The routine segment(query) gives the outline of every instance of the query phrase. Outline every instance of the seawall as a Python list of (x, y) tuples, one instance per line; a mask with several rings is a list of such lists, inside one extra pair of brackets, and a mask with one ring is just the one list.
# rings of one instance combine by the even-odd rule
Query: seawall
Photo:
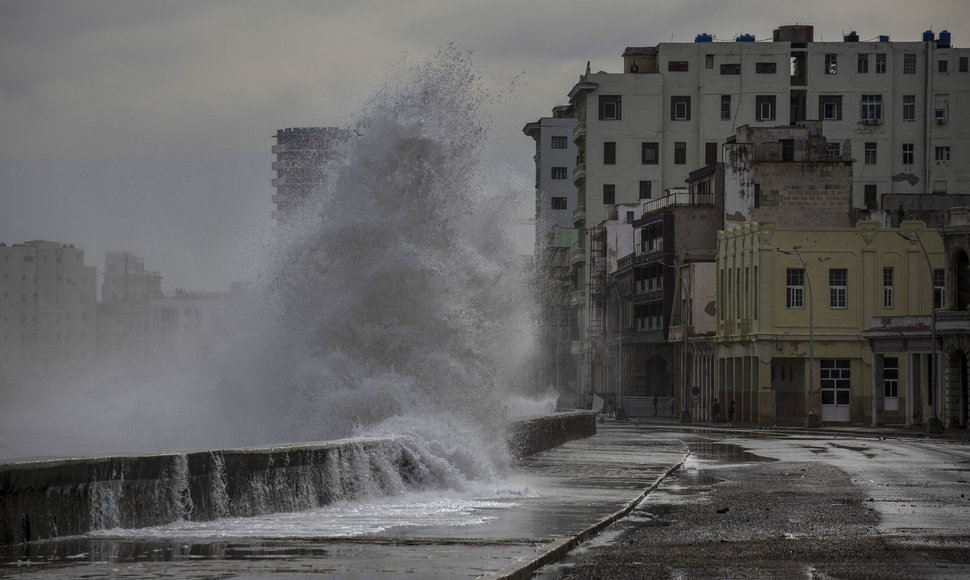
[[(182, 519), (202, 521), (226, 517), (298, 511), (365, 496), (391, 495), (434, 485), (435, 474), (426, 469), (419, 452), (400, 442), (388, 439), (370, 439), (202, 452), (64, 459), (0, 464), (0, 545), (81, 534), (98, 529), (148, 527)], [(507, 435), (510, 454), (517, 459), (596, 433), (594, 412), (576, 411), (523, 419), (510, 424)]]

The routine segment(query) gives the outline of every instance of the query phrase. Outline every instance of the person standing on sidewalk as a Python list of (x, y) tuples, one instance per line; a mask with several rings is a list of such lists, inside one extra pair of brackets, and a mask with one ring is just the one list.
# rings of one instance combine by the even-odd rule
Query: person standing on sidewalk
[(712, 405), (712, 414), (713, 424), (717, 425), (720, 408), (719, 404), (717, 399), (715, 398)]

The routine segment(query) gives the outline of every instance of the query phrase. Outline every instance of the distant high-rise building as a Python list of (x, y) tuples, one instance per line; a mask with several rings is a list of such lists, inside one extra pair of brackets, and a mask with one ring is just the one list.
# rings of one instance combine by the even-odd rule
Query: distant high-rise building
[(71, 245), (48, 241), (29, 241), (23, 244), (0, 244), (0, 387), (44, 369), (90, 361), (94, 357), (96, 336), (96, 267), (84, 265), (84, 250)]
[(290, 128), (278, 130), (274, 138), (278, 142), (271, 148), (277, 159), (272, 163), (272, 168), (276, 173), (276, 177), (272, 179), (272, 185), (277, 189), (271, 200), (277, 205), (272, 217), (281, 223), (286, 222), (313, 204), (319, 197), (320, 190), (327, 185), (333, 170), (333, 163), (339, 155), (340, 146), (346, 142), (351, 135), (350, 131), (333, 127), (308, 127), (306, 128)]

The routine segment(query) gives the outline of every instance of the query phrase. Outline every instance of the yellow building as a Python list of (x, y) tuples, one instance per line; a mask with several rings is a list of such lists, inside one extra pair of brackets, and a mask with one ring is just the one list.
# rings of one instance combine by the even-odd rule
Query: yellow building
[[(899, 228), (884, 228), (874, 222), (860, 221), (854, 228), (780, 229), (773, 223), (752, 223), (718, 234), (717, 310), (718, 396), (723, 410), (734, 400), (737, 420), (762, 424), (821, 422), (870, 424), (874, 419), (873, 353), (862, 333), (872, 327), (873, 317), (930, 316), (934, 295), (943, 291), (943, 245), (939, 234), (917, 221), (904, 221)], [(881, 421), (906, 423), (906, 409), (922, 418), (929, 416), (929, 340), (896, 360), (894, 401), (882, 395)], [(931, 277), (920, 241), (939, 277)]]

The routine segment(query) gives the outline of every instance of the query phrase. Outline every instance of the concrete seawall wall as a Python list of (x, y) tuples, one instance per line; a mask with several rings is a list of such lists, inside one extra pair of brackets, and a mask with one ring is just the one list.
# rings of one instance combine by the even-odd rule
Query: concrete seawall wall
[[(203, 521), (224, 517), (298, 511), (365, 496), (390, 495), (435, 486), (434, 474), (424, 467), (420, 455), (400, 442), (386, 439), (340, 441), (288, 446), (140, 456), (119, 456), (0, 464), (0, 545), (81, 534), (98, 529), (148, 527), (182, 519)], [(511, 456), (520, 458), (557, 446), (567, 441), (595, 435), (595, 414), (588, 412), (568, 412), (520, 420), (509, 426), (507, 439)]]

